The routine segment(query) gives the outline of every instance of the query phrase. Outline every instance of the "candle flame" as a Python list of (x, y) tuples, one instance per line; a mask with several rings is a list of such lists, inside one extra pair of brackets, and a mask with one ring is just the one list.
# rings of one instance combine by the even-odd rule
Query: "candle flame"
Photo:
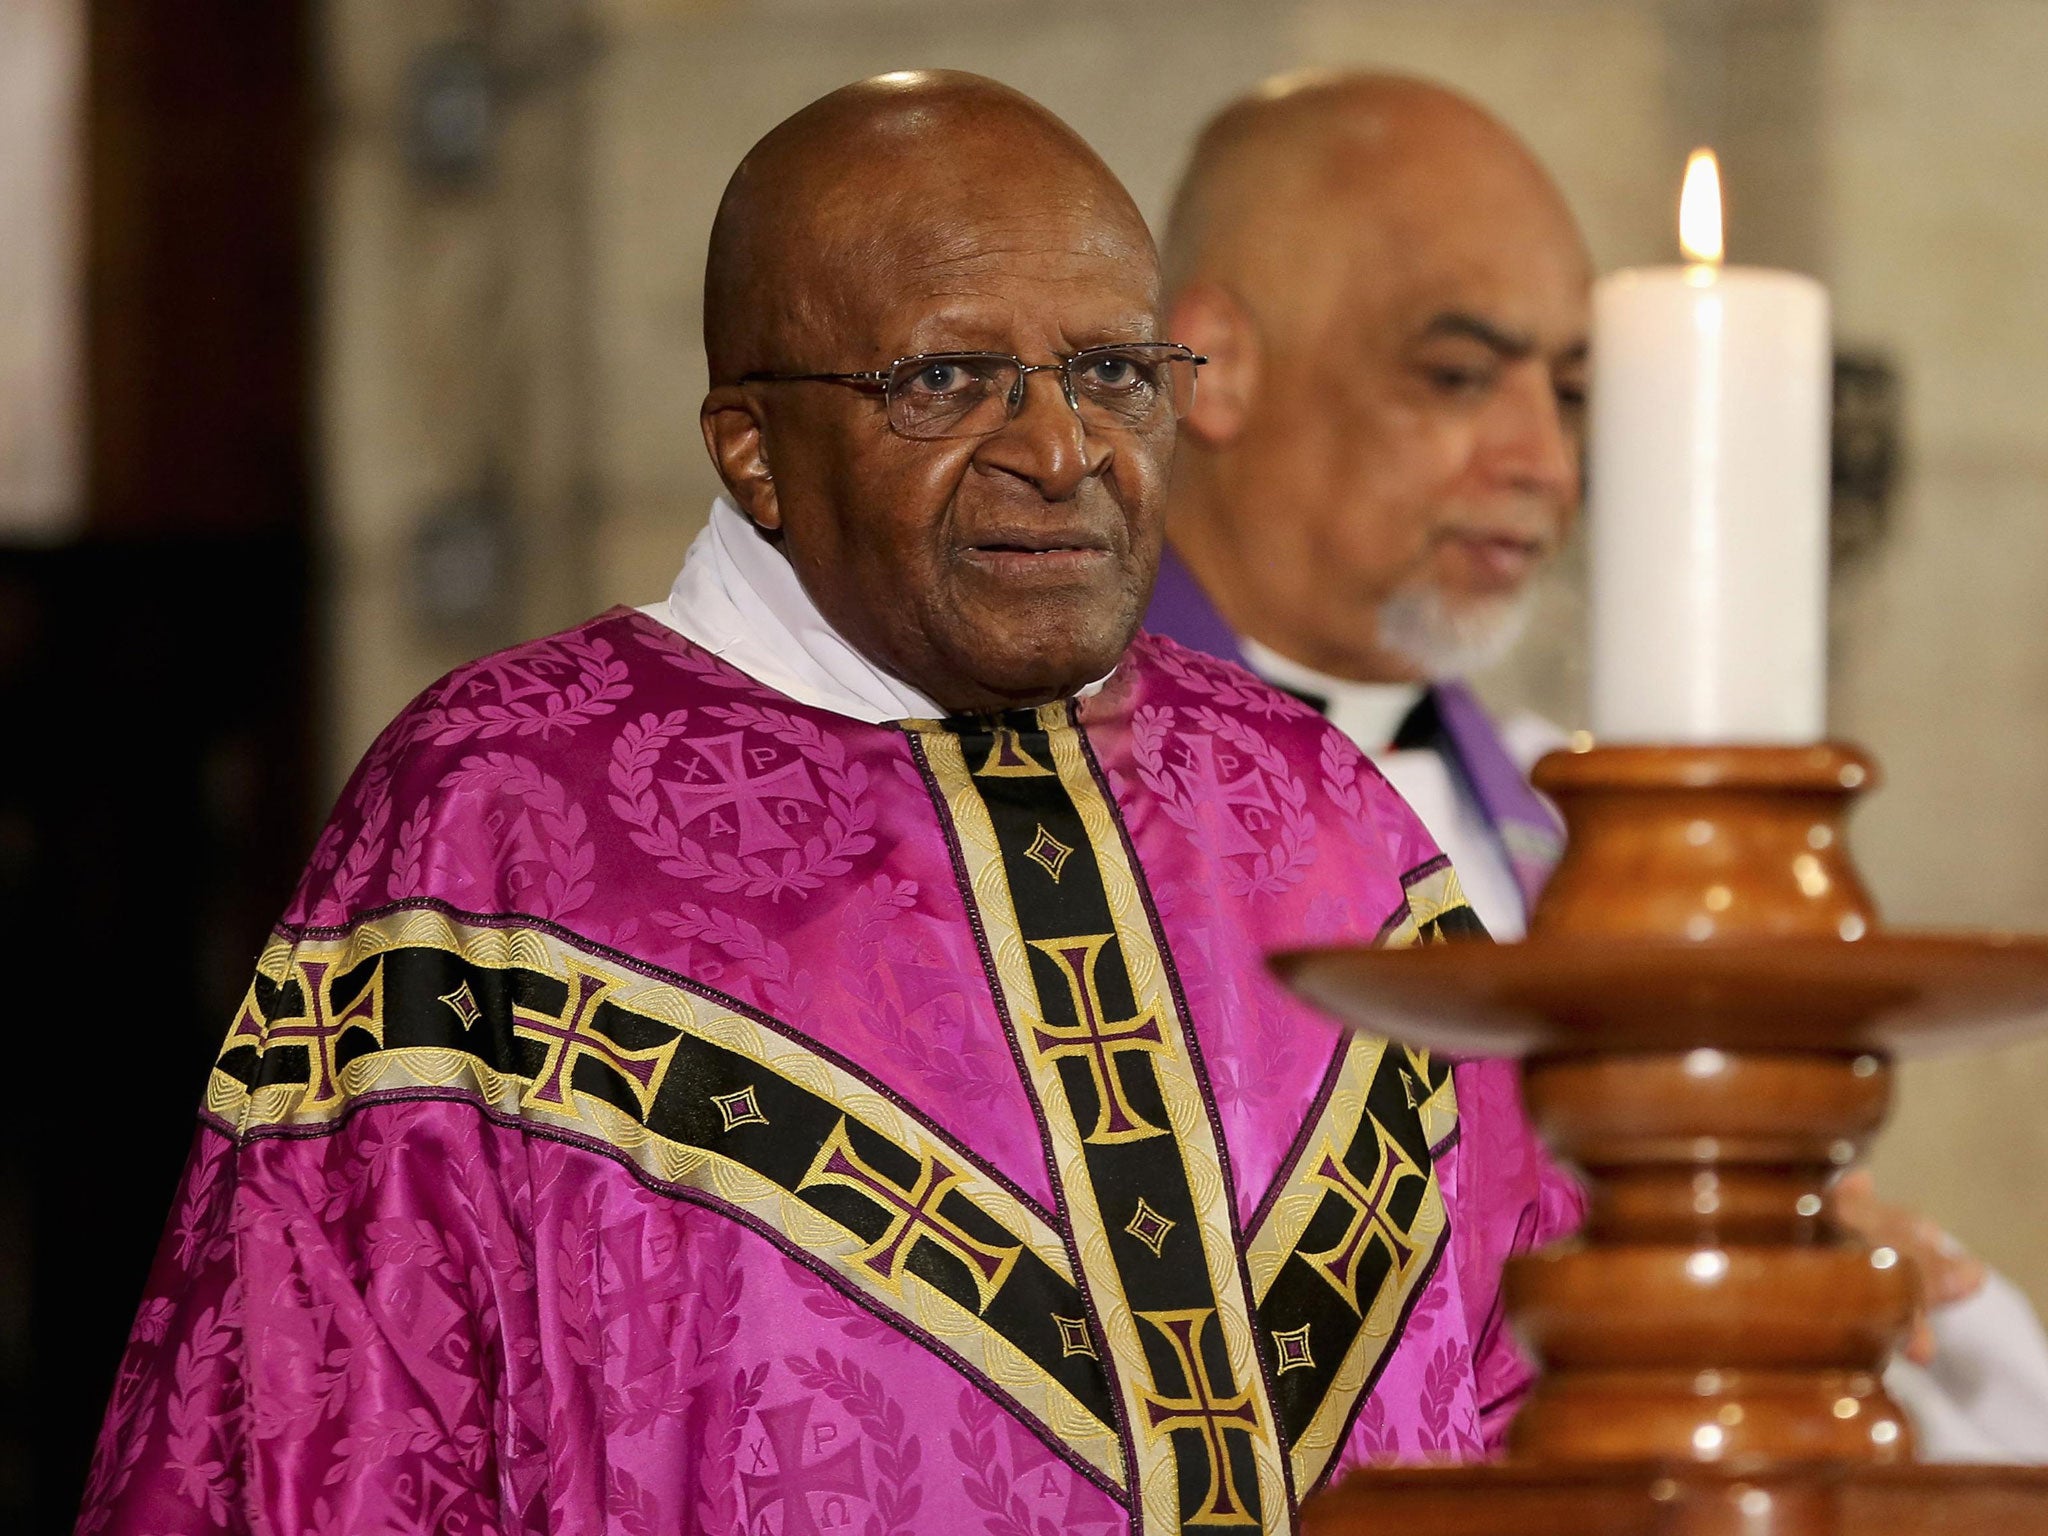
[(1721, 189), (1717, 158), (1711, 149), (1701, 148), (1693, 151), (1688, 160), (1684, 177), (1679, 216), (1680, 242), (1684, 254), (1692, 262), (1719, 265), (1724, 254)]

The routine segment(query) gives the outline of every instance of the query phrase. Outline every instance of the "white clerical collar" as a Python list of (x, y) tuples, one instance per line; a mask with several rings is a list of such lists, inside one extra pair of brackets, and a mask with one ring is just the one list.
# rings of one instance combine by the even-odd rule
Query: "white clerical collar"
[(1365, 683), (1328, 676), (1289, 659), (1245, 636), (1239, 641), (1249, 668), (1268, 681), (1289, 690), (1327, 701), (1326, 714), (1333, 725), (1369, 752), (1383, 751), (1394, 739), (1403, 720), (1421, 700), (1427, 685), (1420, 683)]
[[(867, 723), (938, 718), (947, 713), (939, 704), (873, 663), (837, 632), (815, 605), (788, 560), (742, 513), (721, 496), (714, 502), (707, 526), (693, 543), (666, 600), (640, 609), (771, 689), (799, 702)], [(1084, 697), (1100, 689), (1105, 678), (1080, 691)]]

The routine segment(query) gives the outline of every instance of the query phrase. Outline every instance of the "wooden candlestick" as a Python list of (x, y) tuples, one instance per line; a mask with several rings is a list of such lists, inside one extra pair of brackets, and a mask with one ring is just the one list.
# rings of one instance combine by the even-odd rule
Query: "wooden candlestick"
[(1504, 1465), (1362, 1473), (1309, 1507), (1304, 1523), (1314, 1533), (1416, 1528), (1479, 1533), (1689, 1531), (1778, 1536), (1917, 1531), (2048, 1529), (2048, 1472), (1913, 1466), (1910, 1429), (1878, 1378), (1914, 1307), (1914, 1279), (1898, 1255), (1843, 1233), (1830, 1218), (1825, 1190), (1882, 1124), (1898, 1051), (1989, 1042), (2033, 1029), (2048, 1011), (2048, 942), (1886, 934), (1847, 856), (1842, 826), (1850, 801), (1875, 781), (1869, 759), (1844, 747), (1621, 748), (1552, 755), (1534, 776), (1565, 813), (1571, 841), (1522, 945), (1297, 954), (1275, 962), (1302, 995), (1363, 1026), (1446, 1054), (1523, 1056), (1525, 1100), (1552, 1149), (1586, 1176), (1591, 1206), (1581, 1237), (1509, 1264), (1507, 1306), (1544, 1375), (1514, 1423)]

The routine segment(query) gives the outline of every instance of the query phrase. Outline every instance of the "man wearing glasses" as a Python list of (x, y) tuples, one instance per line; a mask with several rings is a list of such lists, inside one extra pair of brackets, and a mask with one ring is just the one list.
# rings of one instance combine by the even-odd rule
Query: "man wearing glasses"
[(1201, 359), (1159, 331), (1152, 242), (1124, 190), (1072, 132), (1017, 94), (977, 77), (901, 74), (836, 91), (775, 129), (736, 171), (715, 224), (707, 276), (705, 437), (729, 491), (664, 605), (612, 613), (457, 671), (393, 723), (356, 774), (224, 1044), (190, 1170), (110, 1408), (83, 1531), (923, 1531), (1292, 1528), (1298, 1501), (1341, 1469), (1373, 1457), (1484, 1455), (1527, 1376), (1497, 1328), (1502, 1260), (1569, 1223), (1577, 1203), (1529, 1138), (1508, 1070), (1340, 1036), (1267, 978), (1265, 954), (1294, 943), (1415, 943), (1474, 927), (1447, 864), (1361, 756), (1311, 711), (1222, 663), (1135, 634), (1156, 567), (1168, 459)]

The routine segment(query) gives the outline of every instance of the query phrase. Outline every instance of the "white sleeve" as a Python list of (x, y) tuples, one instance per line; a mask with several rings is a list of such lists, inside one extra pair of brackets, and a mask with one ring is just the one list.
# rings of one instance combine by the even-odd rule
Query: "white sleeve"
[(1937, 1345), (1932, 1363), (1923, 1368), (1896, 1357), (1885, 1373), (1884, 1385), (1913, 1420), (1923, 1461), (2048, 1464), (2048, 1338), (2028, 1301), (2010, 1282), (1993, 1271), (1977, 1294), (1929, 1314)]

